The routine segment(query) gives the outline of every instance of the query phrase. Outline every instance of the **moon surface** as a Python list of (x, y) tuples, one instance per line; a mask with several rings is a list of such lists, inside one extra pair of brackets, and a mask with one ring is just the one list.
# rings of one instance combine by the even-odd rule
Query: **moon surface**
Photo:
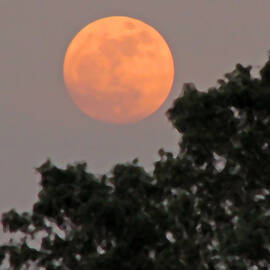
[(99, 121), (123, 124), (135, 122), (142, 120), (158, 110), (167, 98), (172, 87), (174, 76), (174, 64), (173, 57), (168, 45), (159, 32), (147, 24), (139, 20), (133, 18), (120, 16), (113, 16), (100, 19), (89, 24), (82, 29), (74, 38), (69, 45), (65, 56), (63, 70), (64, 82), (74, 102), (83, 113)]

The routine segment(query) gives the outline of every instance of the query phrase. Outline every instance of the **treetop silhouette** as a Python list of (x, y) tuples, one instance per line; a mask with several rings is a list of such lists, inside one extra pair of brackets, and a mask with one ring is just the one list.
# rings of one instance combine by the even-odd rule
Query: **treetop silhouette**
[[(270, 59), (261, 70), (259, 79), (251, 75), (251, 68), (237, 64), (235, 70), (218, 81), (218, 86), (212, 88), (207, 92), (199, 92), (193, 84), (184, 84), (184, 94), (176, 100), (166, 114), (173, 125), (182, 135), (177, 156), (163, 150), (159, 150), (160, 160), (156, 161), (153, 173), (147, 171), (136, 162), (115, 165), (110, 174), (98, 176), (87, 171), (86, 163), (78, 163), (62, 169), (47, 161), (37, 169), (41, 176), (41, 190), (31, 212), (18, 213), (13, 209), (2, 215), (2, 223), (5, 230), (12, 233), (21, 231), (22, 237), (19, 242), (10, 242), (0, 247), (0, 260), (8, 265), (10, 269), (32, 269), (65, 270), (104, 269), (133, 270), (220, 269), (250, 269), (255, 266), (259, 269), (267, 269), (270, 264), (270, 165)], [(33, 239), (40, 239), (40, 246), (33, 246)]]

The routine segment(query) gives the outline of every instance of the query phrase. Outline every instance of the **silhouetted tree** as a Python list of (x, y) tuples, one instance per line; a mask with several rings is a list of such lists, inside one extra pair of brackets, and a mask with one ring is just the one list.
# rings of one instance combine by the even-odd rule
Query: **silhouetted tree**
[[(13, 210), (3, 214), (2, 223), (5, 230), (11, 232), (20, 232), (23, 236), (19, 242), (11, 242), (0, 247), (0, 260), (9, 264), (8, 269), (35, 269), (60, 270), (106, 270), (110, 269), (125, 270), (146, 270), (243, 269), (269, 269), (270, 261), (270, 91), (270, 61), (261, 69), (259, 78), (255, 78), (250, 74), (251, 67), (244, 67), (238, 64), (233, 72), (225, 75), (225, 79), (218, 80), (218, 86), (210, 89), (207, 93), (198, 91), (193, 84), (185, 84), (183, 96), (177, 99), (167, 114), (174, 127), (182, 133), (179, 154), (175, 157), (170, 153), (160, 149), (160, 160), (156, 162), (153, 173), (148, 173), (136, 162), (116, 165), (109, 174), (100, 177), (87, 172), (85, 163), (68, 165), (66, 169), (57, 168), (49, 160), (36, 170), (41, 174), (41, 191), (31, 213), (24, 212), (20, 214)], [(33, 243), (33, 239), (40, 239), (40, 245)]]

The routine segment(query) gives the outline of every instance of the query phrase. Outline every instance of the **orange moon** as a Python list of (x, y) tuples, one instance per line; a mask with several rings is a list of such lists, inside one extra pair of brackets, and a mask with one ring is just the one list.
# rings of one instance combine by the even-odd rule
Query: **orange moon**
[(157, 111), (167, 98), (172, 86), (174, 78), (174, 64), (173, 57), (168, 45), (165, 40), (157, 30), (142, 21), (133, 18), (121, 16), (114, 16), (100, 19), (89, 24), (82, 29), (73, 39), (67, 49), (64, 61), (63, 72), (64, 80), (66, 87), (74, 102), (82, 112), (95, 119), (104, 122), (118, 123), (122, 124), (136, 122), (145, 118)]

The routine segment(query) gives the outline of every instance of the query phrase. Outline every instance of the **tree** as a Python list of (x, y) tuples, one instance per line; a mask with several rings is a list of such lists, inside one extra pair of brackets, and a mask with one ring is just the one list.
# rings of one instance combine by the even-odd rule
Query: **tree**
[[(163, 150), (159, 150), (160, 158), (156, 163), (153, 173), (149, 173), (135, 162), (115, 165), (110, 174), (99, 176), (87, 172), (85, 163), (70, 165), (65, 169), (60, 169), (48, 161), (36, 170), (41, 174), (41, 191), (31, 213), (25, 212), (20, 214), (13, 209), (2, 215), (2, 223), (5, 231), (22, 233), (21, 241), (8, 243), (0, 246), (0, 258), (2, 262), (9, 260), (9, 269), (37, 269), (57, 270), (114, 269), (132, 270), (217, 269), (267, 269), (270, 264), (270, 125), (270, 59), (261, 70), (259, 79), (251, 76), (251, 66), (245, 67), (238, 64), (233, 72), (226, 74), (224, 79), (218, 81), (218, 86), (210, 89), (207, 93), (198, 91), (193, 84), (184, 84), (184, 94), (176, 100), (167, 114), (174, 127), (182, 134), (179, 151), (177, 157)], [(40, 246), (33, 247), (32, 240), (40, 238)]]

